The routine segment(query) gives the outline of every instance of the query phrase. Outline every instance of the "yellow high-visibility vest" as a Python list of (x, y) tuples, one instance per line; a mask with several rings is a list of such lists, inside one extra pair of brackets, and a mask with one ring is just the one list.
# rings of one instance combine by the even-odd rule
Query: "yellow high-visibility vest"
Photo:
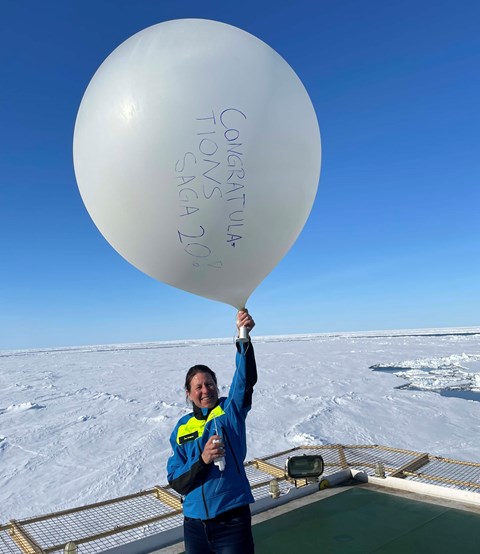
[(219, 404), (209, 414), (207, 419), (198, 419), (193, 415), (186, 423), (179, 426), (176, 439), (177, 444), (183, 444), (189, 441), (194, 440), (202, 436), (204, 431), (205, 426), (209, 421), (226, 413)]

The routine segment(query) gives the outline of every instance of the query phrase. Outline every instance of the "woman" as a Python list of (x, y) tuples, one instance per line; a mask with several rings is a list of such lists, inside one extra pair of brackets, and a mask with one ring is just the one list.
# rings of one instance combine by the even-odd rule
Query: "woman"
[[(193, 412), (181, 418), (172, 433), (170, 440), (173, 452), (168, 461), (167, 471), (169, 484), (183, 497), (184, 531), (186, 554), (249, 554), (254, 552), (249, 504), (254, 501), (243, 465), (246, 454), (246, 416), (251, 407), (253, 387), (257, 379), (256, 363), (252, 344), (237, 341), (236, 368), (228, 397), (219, 398), (216, 375), (209, 367), (201, 365), (193, 366), (187, 373), (185, 387), (187, 398), (192, 402)], [(237, 313), (237, 328), (244, 326), (251, 330), (256, 325), (246, 309)]]

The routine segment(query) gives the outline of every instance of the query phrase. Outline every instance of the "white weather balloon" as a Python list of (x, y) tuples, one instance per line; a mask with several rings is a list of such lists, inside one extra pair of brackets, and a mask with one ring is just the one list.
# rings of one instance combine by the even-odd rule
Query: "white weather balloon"
[(137, 33), (115, 49), (95, 73), (83, 97), (76, 120), (73, 149), (75, 173), (82, 198), (93, 220), (108, 242), (128, 261), (150, 276), (184, 290), (242, 308), (250, 295), (293, 245), (308, 218), (316, 193), (320, 170), (320, 134), (315, 112), (304, 86), (289, 65), (270, 47), (252, 35), (230, 25), (208, 20), (186, 19), (158, 24)]

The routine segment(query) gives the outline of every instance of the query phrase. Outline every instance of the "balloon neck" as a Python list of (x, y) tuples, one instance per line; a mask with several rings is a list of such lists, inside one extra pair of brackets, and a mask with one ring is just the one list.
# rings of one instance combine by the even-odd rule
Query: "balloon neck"
[(248, 328), (243, 326), (239, 328), (239, 332), (237, 340), (238, 342), (243, 343), (249, 342), (249, 335)]

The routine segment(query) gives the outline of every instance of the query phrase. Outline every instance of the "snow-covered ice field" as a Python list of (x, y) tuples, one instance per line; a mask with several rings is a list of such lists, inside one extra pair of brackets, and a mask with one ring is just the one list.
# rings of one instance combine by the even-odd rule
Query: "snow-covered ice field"
[[(0, 352), (0, 523), (106, 499), (166, 483), (165, 465), (169, 452), (169, 435), (177, 419), (188, 410), (182, 385), (187, 368), (196, 363), (206, 364), (216, 371), (222, 395), (227, 393), (234, 366), (234, 340), (208, 340)], [(465, 460), (480, 461), (480, 328), (272, 337), (254, 337), (259, 377), (254, 396), (254, 405), (248, 420), (248, 459), (302, 444), (382, 444)]]

